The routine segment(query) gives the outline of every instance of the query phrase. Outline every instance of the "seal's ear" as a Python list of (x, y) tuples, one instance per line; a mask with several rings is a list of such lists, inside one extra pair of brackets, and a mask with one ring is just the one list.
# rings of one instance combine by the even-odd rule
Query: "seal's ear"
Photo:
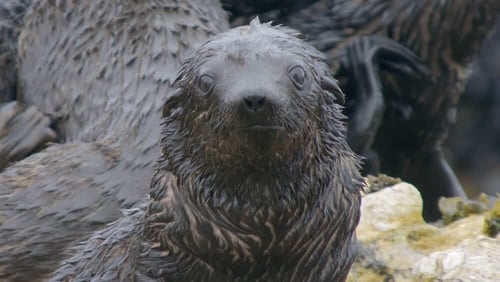
[(162, 117), (166, 117), (171, 115), (172, 111), (179, 107), (179, 103), (183, 90), (181, 86), (184, 83), (188, 76), (189, 70), (190, 60), (186, 58), (183, 62), (173, 82), (170, 86), (165, 103), (164, 104), (162, 113)]
[(171, 91), (167, 96), (167, 98), (164, 104), (162, 113), (162, 117), (166, 117), (171, 115), (172, 111), (179, 107), (179, 99), (182, 92), (182, 88), (176, 88), (171, 90)]
[(344, 105), (345, 101), (345, 96), (344, 94), (338, 85), (337, 81), (332, 76), (328, 66), (323, 62), (321, 61), (317, 61), (313, 64), (315, 72), (319, 75), (320, 79), (320, 86), (323, 90), (328, 92), (334, 95), (336, 102), (341, 105)]
[(345, 96), (335, 80), (329, 75), (324, 73), (321, 77), (320, 85), (322, 89), (331, 93), (335, 96), (337, 103), (344, 105), (345, 101)]

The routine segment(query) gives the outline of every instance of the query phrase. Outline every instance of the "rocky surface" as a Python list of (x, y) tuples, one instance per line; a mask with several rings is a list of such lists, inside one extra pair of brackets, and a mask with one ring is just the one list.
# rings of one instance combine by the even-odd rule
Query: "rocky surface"
[[(500, 215), (500, 201), (489, 211), (477, 214), (471, 213), (464, 217), (445, 225), (441, 222), (432, 224), (426, 223), (422, 217), (422, 201), (419, 191), (409, 183), (394, 181), (369, 179), (369, 183), (376, 185), (383, 183), (398, 183), (379, 191), (367, 194), (363, 199), (361, 220), (357, 230), (360, 247), (358, 258), (347, 281), (500, 281), (500, 236), (490, 230), (497, 224)], [(497, 236), (488, 238), (487, 234)]]
[(435, 252), (419, 260), (414, 268), (413, 273), (418, 280), (423, 281), (432, 281), (436, 280), (453, 281), (500, 281), (500, 240), (482, 236), (476, 238), (466, 240), (454, 248), (443, 251)]

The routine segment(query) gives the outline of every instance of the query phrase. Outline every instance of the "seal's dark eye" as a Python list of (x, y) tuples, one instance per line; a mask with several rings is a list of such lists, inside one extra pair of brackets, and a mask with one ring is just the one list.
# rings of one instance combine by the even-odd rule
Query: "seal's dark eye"
[(306, 73), (305, 75), (305, 70), (300, 66), (294, 66), (289, 72), (289, 76), (292, 81), (295, 85), (295, 86), (299, 87), (303, 85), (305, 81)]
[(201, 91), (205, 94), (208, 94), (212, 89), (215, 83), (215, 79), (212, 76), (205, 74), (201, 76), (199, 80), (199, 87)]

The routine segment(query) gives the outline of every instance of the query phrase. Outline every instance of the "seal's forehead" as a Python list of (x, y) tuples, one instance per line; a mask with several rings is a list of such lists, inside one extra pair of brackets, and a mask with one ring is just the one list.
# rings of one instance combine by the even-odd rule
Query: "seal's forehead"
[(298, 37), (299, 33), (292, 29), (281, 26), (273, 26), (269, 23), (262, 23), (253, 21), (250, 25), (238, 27), (219, 34), (213, 37), (207, 42), (198, 48), (191, 60), (192, 63), (200, 73), (213, 71), (222, 73), (224, 68), (239, 68), (243, 66), (248, 67), (257, 62), (267, 61), (271, 64), (277, 64), (275, 69), (292, 65), (298, 65), (307, 66), (314, 72), (323, 72), (327, 67), (324, 54), (315, 49), (315, 48)]
[(252, 22), (250, 25), (238, 27), (218, 35), (213, 38), (202, 47), (206, 49), (216, 50), (220, 54), (224, 54), (236, 56), (241, 56), (243, 52), (246, 55), (269, 53), (290, 53), (301, 54), (305, 56), (309, 55), (318, 56), (322, 56), (314, 48), (297, 37), (299, 33), (291, 29), (278, 26), (272, 26), (267, 23), (263, 24)]

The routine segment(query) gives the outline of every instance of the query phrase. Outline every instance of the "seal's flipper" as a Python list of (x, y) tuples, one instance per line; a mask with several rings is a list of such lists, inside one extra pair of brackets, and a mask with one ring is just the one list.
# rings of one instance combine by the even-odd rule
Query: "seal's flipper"
[[(425, 157), (423, 162), (417, 164), (413, 161), (412, 169), (407, 172), (406, 175), (402, 175), (403, 179), (415, 185), (421, 193), (424, 201), (423, 216), (426, 221), (434, 221), (440, 218), (441, 216), (437, 203), (440, 197), (461, 197), (466, 199), (467, 197), (457, 177), (445, 158), (440, 147), (433, 150)], [(441, 187), (438, 191), (434, 187)]]
[(421, 59), (408, 49), (402, 45), (388, 38), (380, 36), (362, 36), (357, 38), (346, 47), (345, 55), (341, 60), (341, 71), (348, 75), (350, 81), (354, 81), (354, 93), (349, 93), (350, 97), (349, 100), (354, 101), (351, 111), (349, 123), (348, 138), (350, 144), (356, 152), (365, 156), (370, 148), (377, 131), (382, 122), (385, 110), (385, 104), (380, 77), (380, 71), (382, 69), (421, 79), (430, 79), (430, 72)]
[(8, 103), (0, 104), (0, 154), (2, 158), (0, 161), (0, 171), (8, 165), (8, 163), (22, 159), (47, 143), (56, 139), (56, 133), (50, 128), (51, 120), (32, 106), (27, 108), (17, 102), (10, 102)]

